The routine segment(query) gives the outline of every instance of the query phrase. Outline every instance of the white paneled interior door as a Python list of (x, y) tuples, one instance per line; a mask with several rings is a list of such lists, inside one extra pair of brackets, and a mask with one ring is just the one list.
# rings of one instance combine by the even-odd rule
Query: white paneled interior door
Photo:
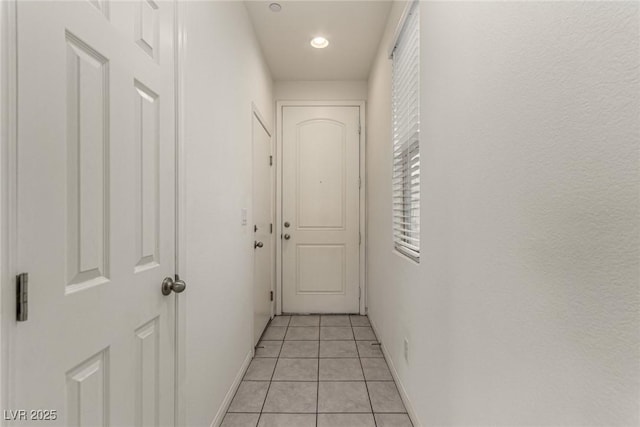
[(18, 60), (17, 271), (29, 273), (29, 320), (17, 323), (12, 330), (9, 409), (56, 411), (55, 421), (20, 423), (16, 425), (103, 426), (130, 426), (173, 425), (174, 391), (174, 295), (162, 296), (161, 280), (174, 274), (175, 148), (174, 121), (173, 2), (143, 0), (127, 2), (93, 0), (85, 1), (17, 2)]
[(272, 180), (270, 155), (271, 157), (271, 137), (255, 113), (252, 122), (253, 176), (253, 194), (254, 248), (254, 345), (256, 345), (271, 316), (271, 297), (273, 270), (272, 209)]
[(295, 313), (357, 313), (359, 309), (359, 125), (360, 108), (352, 106), (284, 106), (282, 114), (282, 151), (283, 155), (282, 174), (282, 270), (283, 290), (282, 311)]

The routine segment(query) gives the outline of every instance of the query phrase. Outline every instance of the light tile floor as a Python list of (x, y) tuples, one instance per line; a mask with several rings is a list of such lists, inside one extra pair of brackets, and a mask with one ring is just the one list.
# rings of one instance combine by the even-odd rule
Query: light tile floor
[(411, 423), (367, 317), (355, 315), (307, 315), (303, 316), (278, 316), (271, 321), (256, 349), (256, 354), (250, 365), (222, 423), (222, 427), (413, 427)]

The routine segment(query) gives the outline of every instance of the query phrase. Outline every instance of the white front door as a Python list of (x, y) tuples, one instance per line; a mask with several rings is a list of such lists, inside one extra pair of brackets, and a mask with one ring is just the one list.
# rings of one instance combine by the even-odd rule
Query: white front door
[(271, 153), (271, 137), (255, 114), (252, 121), (253, 169), (253, 200), (254, 243), (254, 345), (257, 343), (271, 316), (272, 266), (273, 262), (272, 257), (273, 250), (272, 235), (273, 226), (272, 222), (271, 163), (270, 159)]
[[(29, 273), (28, 320), (13, 325), (10, 348), (10, 394), (7, 409), (43, 410), (26, 415), (28, 422), (18, 421), (16, 425), (103, 426), (174, 425), (174, 295), (161, 295), (162, 278), (174, 275), (175, 234), (174, 229), (174, 163), (173, 2), (146, 0), (131, 2), (93, 0), (89, 1), (17, 2), (18, 56), (17, 272)], [(36, 421), (33, 416), (49, 418), (49, 422)]]
[(345, 106), (284, 106), (283, 111), (282, 140), (283, 159), (282, 196), (282, 262), (283, 292), (282, 311), (294, 313), (357, 313), (359, 309), (359, 175), (359, 107)]

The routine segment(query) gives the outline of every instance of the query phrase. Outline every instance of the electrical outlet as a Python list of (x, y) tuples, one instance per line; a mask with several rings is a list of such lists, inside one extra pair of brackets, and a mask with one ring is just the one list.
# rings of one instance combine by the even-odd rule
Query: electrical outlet
[(407, 338), (404, 338), (404, 358), (407, 363), (409, 362), (409, 342)]

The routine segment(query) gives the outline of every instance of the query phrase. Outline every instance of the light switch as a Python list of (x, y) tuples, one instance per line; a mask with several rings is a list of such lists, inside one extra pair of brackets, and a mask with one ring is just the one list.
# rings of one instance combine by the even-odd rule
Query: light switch
[(247, 224), (247, 210), (246, 208), (242, 208), (241, 211), (241, 225), (246, 226)]

